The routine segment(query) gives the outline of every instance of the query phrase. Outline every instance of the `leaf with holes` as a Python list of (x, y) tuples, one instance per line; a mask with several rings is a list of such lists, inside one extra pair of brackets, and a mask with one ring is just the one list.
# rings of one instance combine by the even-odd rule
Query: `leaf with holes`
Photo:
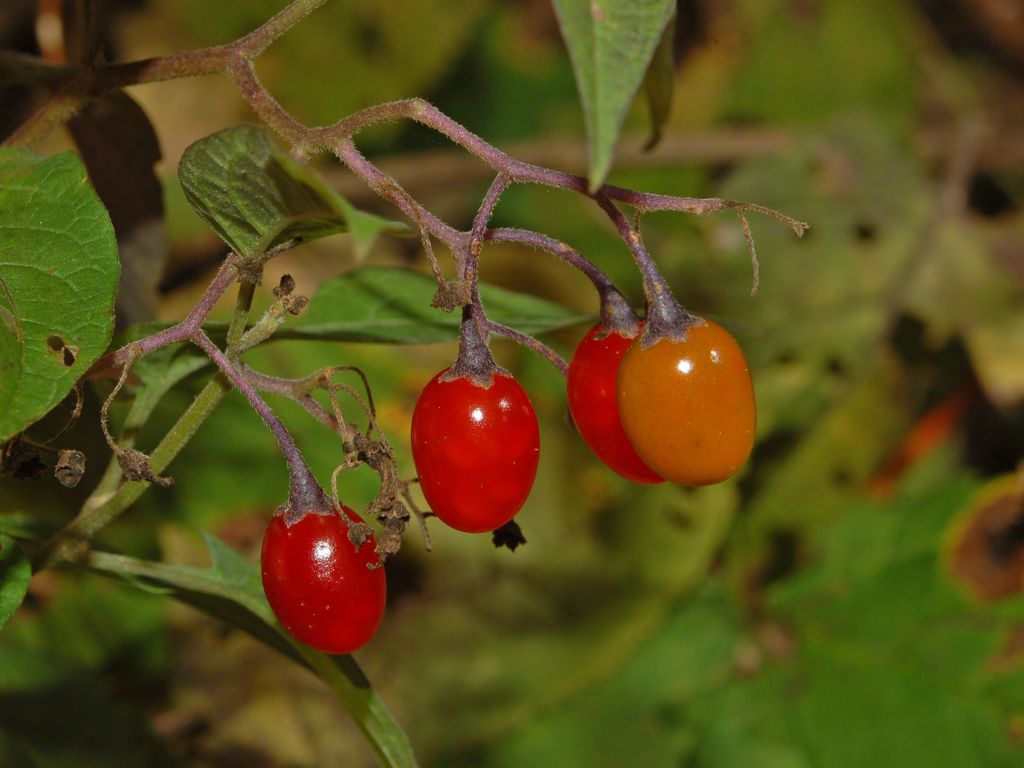
[(186, 149), (179, 166), (179, 177), (185, 196), (198, 215), (211, 226), (233, 251), (245, 257), (258, 256), (277, 245), (294, 239), (308, 241), (343, 232), (352, 232), (357, 253), (365, 253), (376, 236), (385, 231), (407, 232), (404, 225), (388, 221), (356, 209), (312, 171), (295, 160), (275, 142), (264, 129), (253, 125), (238, 125), (201, 139)]
[(588, 140), (590, 189), (598, 189), (607, 175), (621, 127), (675, 8), (673, 0), (554, 0), (558, 21), (570, 55), (582, 104)]
[(31, 567), (27, 558), (19, 545), (12, 539), (5, 535), (0, 535), (0, 629), (4, 626), (21, 604), (26, 594), (31, 576)]
[(58, 404), (106, 347), (112, 334), (114, 301), (119, 274), (118, 250), (109, 216), (87, 179), (82, 162), (70, 152), (45, 159), (24, 150), (0, 148), (0, 442), (25, 429)]

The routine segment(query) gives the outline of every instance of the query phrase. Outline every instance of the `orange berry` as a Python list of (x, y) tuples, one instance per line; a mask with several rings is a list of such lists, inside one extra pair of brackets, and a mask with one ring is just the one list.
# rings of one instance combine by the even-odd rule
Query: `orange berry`
[(742, 351), (730, 333), (718, 324), (699, 318), (680, 341), (664, 338), (644, 349), (638, 336), (623, 356), (618, 379), (618, 402), (623, 428), (643, 462), (663, 478), (685, 485), (698, 486), (719, 482), (733, 475), (747, 459), (753, 446), (756, 428), (756, 408), (753, 387), (747, 363)]

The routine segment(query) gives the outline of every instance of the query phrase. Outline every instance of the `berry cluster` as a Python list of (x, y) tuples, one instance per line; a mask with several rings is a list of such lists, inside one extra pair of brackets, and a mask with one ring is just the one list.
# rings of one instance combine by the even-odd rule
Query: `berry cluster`
[[(646, 314), (643, 323), (610, 279), (579, 252), (547, 235), (511, 228), (489, 228), (489, 219), (508, 186), (527, 181), (579, 191), (587, 189), (585, 179), (518, 162), (482, 141), (421, 100), (393, 104), (395, 112), (432, 126), (490, 163), (497, 173), (468, 231), (457, 230), (429, 213), (363, 157), (348, 136), (335, 147), (338, 157), (419, 225), (424, 250), (438, 284), (432, 306), (448, 311), (462, 308), (459, 355), (452, 365), (435, 375), (424, 388), (412, 413), (411, 448), (420, 486), (433, 515), (455, 530), (473, 533), (494, 531), (494, 543), (514, 548), (525, 541), (514, 519), (531, 492), (539, 464), (540, 442), (536, 414), (522, 386), (495, 362), (488, 345), (491, 334), (502, 334), (544, 355), (566, 374), (569, 410), (584, 440), (608, 467), (638, 484), (669, 481), (693, 487), (719, 482), (733, 475), (748, 458), (755, 438), (756, 409), (749, 369), (739, 345), (721, 325), (688, 313), (678, 302), (645, 247), (638, 227), (641, 216), (652, 210), (710, 211), (735, 206), (756, 268), (756, 256), (743, 210), (765, 211), (802, 233), (806, 225), (761, 207), (721, 200), (701, 201), (640, 193), (607, 185), (588, 195), (608, 215), (630, 252), (643, 280)], [(332, 505), (322, 493), (296, 494), (296, 488), (316, 485), (302, 461), (291, 458), (293, 494), (268, 529), (262, 554), (266, 595), (285, 627), (298, 639), (328, 652), (350, 651), (370, 638), (382, 617), (384, 589), (383, 560), (396, 551), (410, 509), (422, 518), (408, 494), (397, 500), (394, 456), (389, 447), (378, 455), (371, 450), (348, 451), (345, 467), (363, 461), (381, 473), (381, 492), (368, 511), (385, 529), (373, 542), (366, 524), (350, 521), (335, 493)], [(478, 289), (478, 260), (485, 242), (517, 242), (550, 252), (585, 274), (600, 296), (601, 322), (584, 337), (569, 365), (538, 340), (488, 319)], [(448, 246), (454, 258), (458, 279), (446, 280), (430, 245), (435, 237)], [(630, 223), (619, 204), (633, 205), (636, 218)], [(378, 113), (367, 113), (365, 120), (378, 121)]]
[[(644, 339), (641, 323), (634, 320), (631, 329), (601, 323), (591, 329), (577, 347), (566, 376), (570, 413), (583, 439), (608, 468), (636, 483), (659, 483), (665, 480), (695, 487), (727, 480), (744, 463), (753, 446), (756, 418), (753, 388), (746, 360), (734, 338), (720, 324), (694, 317), (678, 338)], [(524, 504), (538, 468), (539, 440), (536, 416), (524, 389), (505, 371), (495, 370), (486, 378), (444, 370), (425, 387), (415, 407), (412, 425), (412, 452), (425, 497), (435, 515), (452, 528), (470, 533), (492, 531), (509, 522)]]
[[(567, 372), (567, 397), (571, 415), (583, 439), (607, 466), (629, 480), (640, 483), (674, 482), (694, 486), (716, 483), (734, 474), (747, 459), (754, 442), (756, 412), (752, 383), (745, 357), (732, 335), (715, 322), (685, 314), (675, 337), (650, 338), (637, 318), (620, 310), (611, 312), (580, 341)], [(523, 386), (494, 362), (470, 311), (464, 323), (459, 360), (432, 378), (418, 398), (412, 417), (411, 448), (421, 487), (433, 514), (455, 530), (472, 533), (494, 531), (509, 523), (527, 501), (539, 464), (539, 431), (536, 415)], [(273, 517), (263, 540), (262, 578), (269, 603), (288, 632), (304, 643), (330, 653), (347, 653), (367, 643), (381, 622), (385, 603), (385, 576), (372, 539), (347, 506), (338, 511), (326, 503), (291, 522), (286, 506)]]

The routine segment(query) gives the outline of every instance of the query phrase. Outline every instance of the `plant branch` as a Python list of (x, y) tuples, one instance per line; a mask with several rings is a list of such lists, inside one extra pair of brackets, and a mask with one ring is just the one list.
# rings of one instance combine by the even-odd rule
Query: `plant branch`
[(91, 69), (102, 56), (101, 24), (102, 20), (100, 16), (102, 10), (101, 3), (94, 0), (76, 0), (75, 9), (80, 37), (80, 43), (79, 60), (84, 69)]
[(257, 56), (304, 18), (325, 4), (328, 0), (294, 0), (281, 11), (255, 30), (233, 44), (238, 50), (250, 58)]
[(511, 228), (497, 228), (485, 232), (485, 239), (497, 242), (510, 242), (521, 243), (537, 249), (546, 251), (560, 258), (578, 270), (591, 281), (599, 295), (602, 321), (607, 329), (629, 334), (635, 332), (638, 320), (635, 313), (629, 303), (604, 272), (578, 251), (567, 244), (549, 236), (526, 230)]
[(682, 307), (675, 298), (667, 282), (644, 246), (640, 233), (628, 221), (611, 199), (599, 191), (594, 198), (609, 217), (626, 243), (642, 276), (646, 301), (646, 323), (644, 331), (644, 339), (656, 340), (665, 337), (678, 337), (688, 324), (692, 323), (692, 317)]
[(316, 386), (313, 381), (318, 375), (301, 379), (288, 379), (271, 376), (244, 365), (240, 369), (246, 378), (257, 390), (289, 398), (298, 404), (319, 422), (336, 432), (341, 433), (342, 426), (338, 420), (332, 413), (313, 398), (311, 392)]
[(599, 294), (611, 291), (619, 292), (606, 274), (578, 251), (567, 244), (547, 235), (517, 228), (495, 228), (485, 231), (484, 240), (502, 243), (520, 243), (536, 249), (545, 251), (561, 259), (582, 273), (592, 283)]
[(77, 74), (77, 68), (54, 63), (37, 56), (9, 50), (0, 50), (0, 86), (15, 84), (30, 83), (44, 87), (64, 85)]
[(506, 337), (520, 345), (530, 349), (546, 359), (565, 377), (568, 373), (568, 363), (552, 349), (538, 340), (528, 335), (515, 330), (507, 326), (487, 320), (487, 327), (490, 332)]
[[(397, 181), (383, 172), (363, 156), (350, 136), (343, 136), (332, 148), (337, 157), (375, 192), (380, 196), (390, 201), (411, 219), (419, 224), (429, 233), (443, 242), (455, 252), (464, 246), (467, 236), (439, 219), (421, 206), (401, 187)], [(304, 149), (309, 149), (311, 145), (305, 143), (298, 145)]]
[[(294, 0), (285, 9), (249, 34), (228, 44), (125, 63), (103, 64), (81, 68), (52, 68), (43, 74), (38, 67), (32, 67), (42, 75), (39, 80), (54, 84), (63, 79), (63, 87), (31, 118), (14, 132), (3, 144), (31, 145), (74, 115), (91, 97), (128, 86), (219, 73), (230, 75), (244, 94), (243, 77), (245, 70), (239, 63), (248, 61), (258, 55), (305, 16), (324, 4), (327, 0)], [(25, 75), (30, 65), (22, 59), (6, 61), (7, 65), (16, 65), (14, 74)], [(262, 96), (270, 97), (261, 87)]]
[[(77, 516), (47, 542), (33, 560), (38, 567), (47, 567), (61, 561), (73, 559), (83, 552), (88, 541), (100, 530), (133, 505), (150, 486), (149, 482), (135, 481), (116, 486), (122, 475), (116, 455), (111, 457), (110, 463), (100, 483), (84, 503)], [(150, 454), (150, 465), (155, 474), (164, 471), (214, 410), (231, 387), (223, 376), (217, 375), (208, 382)], [(244, 282), (240, 286), (228, 333), (228, 338), (239, 336), (247, 321), (252, 299), (252, 290), (246, 290)], [(137, 411), (134, 403), (124, 426), (133, 428), (128, 437), (129, 446), (134, 443), (134, 433), (140, 426), (145, 414)], [(216, 291), (229, 271), (223, 265), (203, 298), (212, 291)]]
[(493, 181), (484, 197), (472, 224), (468, 246), (469, 261), (465, 267), (476, 272), (476, 263), (479, 257), (489, 221), (499, 201), (501, 196), (510, 185), (510, 178), (500, 172)]
[[(167, 345), (191, 340), (197, 331), (201, 331), (202, 324), (219, 299), (236, 279), (237, 275), (235, 260), (232, 254), (224, 261), (214, 278), (197, 303), (184, 319), (178, 323), (142, 339), (126, 344), (115, 352), (108, 360), (113, 367), (118, 367)], [(243, 282), (240, 292), (247, 292), (245, 304), (251, 304), (253, 287), (246, 288)], [(234, 334), (240, 336), (243, 329), (233, 322), (230, 331)]]
[(323, 511), (328, 508), (326, 498), (296, 444), (284, 425), (248, 380), (203, 331), (200, 329), (192, 334), (191, 340), (204, 351), (225, 376), (247, 399), (276, 438), (288, 465), (291, 484), (289, 495), (289, 518), (296, 521), (309, 512)]

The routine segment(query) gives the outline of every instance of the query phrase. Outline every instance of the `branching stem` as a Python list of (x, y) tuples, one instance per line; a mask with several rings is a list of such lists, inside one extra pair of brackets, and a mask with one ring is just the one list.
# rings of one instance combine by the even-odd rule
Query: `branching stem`
[[(565, 363), (555, 353), (529, 336), (488, 321), (476, 287), (476, 262), (484, 241), (518, 242), (552, 252), (585, 274), (599, 290), (605, 324), (631, 326), (636, 317), (605, 275), (573, 248), (543, 235), (515, 229), (488, 229), (488, 222), (502, 194), (514, 183), (538, 184), (568, 190), (593, 199), (611, 219), (642, 273), (647, 301), (645, 339), (677, 334), (691, 319), (676, 301), (645, 247), (636, 224), (631, 225), (616, 204), (631, 205), (638, 218), (647, 212), (669, 210), (701, 215), (729, 208), (735, 209), (757, 267), (746, 211), (774, 217), (802, 235), (808, 225), (762, 206), (717, 198), (706, 199), (650, 194), (606, 184), (592, 193), (584, 177), (517, 160), (478, 136), (424, 100), (412, 98), (369, 107), (322, 128), (302, 125), (264, 88), (257, 75), (252, 60), (325, 0), (293, 0), (284, 10), (246, 36), (228, 44), (127, 63), (104, 63), (91, 45), (79, 67), (54, 67), (32, 57), (0, 55), (0, 81), (27, 82), (56, 89), (50, 100), (3, 143), (31, 145), (70, 118), (93, 98), (128, 86), (209, 74), (226, 74), (258, 116), (289, 143), (297, 156), (329, 149), (376, 193), (392, 203), (420, 227), (428, 254), (432, 256), (431, 237), (445, 244), (455, 257), (460, 274), (468, 284), (468, 294), (452, 293), (464, 307), (463, 349), (472, 358), (471, 372), (484, 376), (493, 364), (485, 343), (490, 332), (500, 333), (539, 352), (564, 371)], [(241, 285), (238, 304), (245, 309), (233, 319), (225, 351), (218, 349), (201, 328), (215, 302), (237, 278), (237, 256), (228, 258), (195, 308), (180, 323), (127, 345), (105, 361), (116, 367), (169, 344), (190, 341), (202, 347), (223, 375), (212, 381), (152, 454), (153, 469), (158, 472), (169, 462), (227, 390), (229, 382), (242, 391), (275, 434), (292, 470), (291, 506), (301, 511), (323, 503), (323, 494), (284, 427), (256, 391), (275, 391), (281, 383), (242, 368), (237, 360), (253, 285)], [(490, 167), (496, 175), (468, 232), (456, 230), (420, 205), (393, 179), (361, 154), (353, 137), (370, 126), (405, 119), (415, 121), (442, 134)], [(91, 498), (68, 530), (85, 538), (132, 503), (146, 485), (128, 482), (107, 498)], [(308, 391), (295, 398), (320, 420), (337, 427)], [(431, 259), (437, 279), (444, 282), (435, 259)], [(88, 9), (91, 4), (83, 0), (78, 7)]]

